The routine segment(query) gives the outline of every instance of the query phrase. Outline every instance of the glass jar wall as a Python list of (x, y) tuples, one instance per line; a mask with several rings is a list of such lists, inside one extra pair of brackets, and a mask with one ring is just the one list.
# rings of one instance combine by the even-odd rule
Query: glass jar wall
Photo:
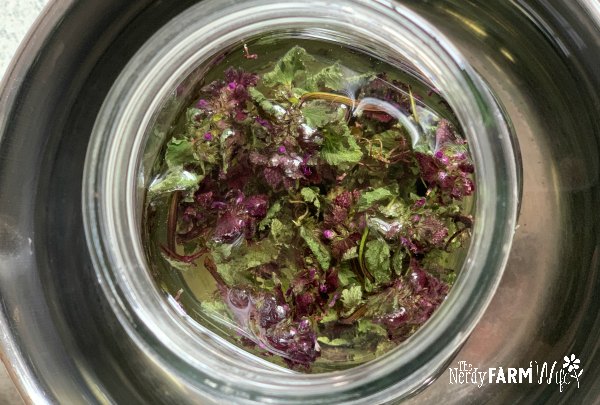
[[(201, 373), (189, 383), (207, 396), (219, 398), (223, 394), (240, 399), (296, 403), (308, 400), (323, 403), (360, 398), (360, 402), (369, 403), (397, 399), (412, 393), (433, 377), (460, 346), (484, 310), (500, 280), (516, 219), (518, 188), (515, 152), (503, 114), (486, 86), (451, 44), (431, 26), (407, 8), (371, 2), (349, 1), (326, 7), (321, 3), (256, 1), (239, 4), (203, 2), (169, 24), (143, 47), (117, 81), (98, 119), (86, 166), (87, 228), (91, 251), (96, 252), (95, 263), (101, 277), (106, 280), (105, 292), (121, 304), (114, 308), (133, 317), (123, 326), (145, 331), (144, 346), (156, 352), (158, 362), (175, 355), (180, 365), (174, 372), (180, 378)], [(230, 344), (170, 304), (152, 280), (140, 238), (144, 209), (144, 193), (153, 177), (151, 172), (164, 141), (164, 137), (172, 122), (164, 116), (179, 108), (160, 109), (175, 89), (186, 89), (185, 80), (197, 80), (199, 66), (235, 44), (251, 41), (260, 35), (316, 39), (343, 44), (351, 43), (354, 48), (390, 64), (413, 72), (439, 91), (452, 108), (469, 143), (475, 162), (478, 188), (474, 214), (476, 219), (471, 245), (457, 281), (447, 299), (428, 323), (403, 345), (377, 360), (343, 371), (306, 375), (300, 375), (270, 364)]]

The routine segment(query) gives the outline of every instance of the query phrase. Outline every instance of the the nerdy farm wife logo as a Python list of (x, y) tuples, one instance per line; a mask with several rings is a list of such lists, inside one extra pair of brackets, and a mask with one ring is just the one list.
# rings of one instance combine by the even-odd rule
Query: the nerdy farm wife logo
[(449, 372), (450, 384), (475, 384), (480, 388), (486, 384), (557, 384), (561, 393), (569, 384), (576, 383), (578, 389), (583, 370), (581, 362), (574, 354), (563, 358), (562, 368), (559, 368), (559, 363), (556, 361), (550, 364), (547, 362), (539, 363), (535, 361), (530, 362), (528, 368), (498, 367), (494, 367), (486, 369), (480, 369), (465, 361), (458, 361), (458, 367), (450, 367)]

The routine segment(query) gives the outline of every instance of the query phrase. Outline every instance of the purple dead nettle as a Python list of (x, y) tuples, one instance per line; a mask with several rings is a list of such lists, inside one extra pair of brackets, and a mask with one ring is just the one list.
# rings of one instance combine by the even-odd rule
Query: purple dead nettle
[(359, 100), (346, 100), (344, 71), (336, 65), (317, 68), (316, 59), (300, 47), (293, 47), (269, 72), (258, 75), (233, 66), (224, 71), (221, 78), (202, 87), (191, 108), (185, 134), (176, 134), (167, 145), (165, 155), (166, 180), (179, 182), (155, 185), (149, 192), (149, 199), (168, 196), (169, 208), (166, 243), (160, 249), (168, 263), (186, 262), (209, 272), (217, 284), (209, 308), (222, 308), (215, 316), (226, 317), (235, 328), (240, 343), (256, 353), (281, 358), (290, 368), (307, 370), (330, 350), (338, 352), (362, 346), (376, 348), (382, 343), (398, 344), (413, 334), (443, 302), (456, 275), (451, 256), (468, 242), (473, 220), (465, 210), (463, 201), (474, 193), (473, 169), (467, 145), (449, 118), (435, 119), (433, 150), (413, 149), (408, 129), (387, 111), (392, 107), (419, 126), (414, 106), (423, 99), (409, 85), (385, 73), (364, 75), (355, 97), (382, 100), (388, 110), (377, 110), (376, 103), (355, 116), (349, 110)]

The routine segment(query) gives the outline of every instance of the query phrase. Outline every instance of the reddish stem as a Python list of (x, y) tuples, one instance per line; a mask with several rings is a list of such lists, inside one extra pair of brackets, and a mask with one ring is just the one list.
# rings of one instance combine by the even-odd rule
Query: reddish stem
[(445, 251), (448, 252), (451, 244), (454, 240), (455, 239), (465, 231), (469, 229), (469, 227), (465, 227), (455, 232), (448, 240), (444, 248)]
[(177, 234), (177, 239), (180, 243), (183, 242), (188, 242), (196, 238), (202, 234), (203, 230), (199, 227), (196, 227), (186, 233), (181, 233)]
[(344, 324), (349, 325), (355, 322), (361, 318), (363, 316), (364, 316), (367, 310), (367, 306), (365, 305), (361, 305), (363, 306), (358, 307), (352, 314), (345, 318), (339, 320), (340, 323)]
[(248, 44), (244, 44), (243, 49), (244, 47), (244, 58), (249, 59), (258, 59), (258, 55), (256, 54), (250, 54), (249, 49), (247, 45)]
[(205, 267), (215, 280), (220, 288), (227, 288), (227, 285), (219, 273), (218, 274), (217, 268), (213, 261), (211, 257), (207, 256), (204, 261), (204, 265)]
[(171, 198), (167, 221), (167, 247), (171, 252), (175, 252), (176, 247), (175, 243), (176, 239), (178, 209), (180, 197), (180, 191), (176, 191), (172, 194)]

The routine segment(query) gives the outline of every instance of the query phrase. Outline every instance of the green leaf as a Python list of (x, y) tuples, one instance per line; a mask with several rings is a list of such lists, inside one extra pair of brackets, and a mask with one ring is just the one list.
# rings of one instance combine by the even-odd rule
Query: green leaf
[(273, 279), (272, 278), (266, 279), (262, 277), (256, 275), (255, 280), (257, 282), (260, 289), (269, 291), (275, 288), (275, 283)]
[(294, 81), (301, 81), (305, 73), (307, 61), (308, 62), (314, 61), (314, 58), (306, 52), (306, 50), (298, 46), (295, 46), (286, 53), (277, 63), (272, 71), (264, 75), (263, 80), (263, 84), (268, 87), (273, 87), (277, 85), (283, 85), (289, 87), (293, 85)]
[(294, 235), (292, 224), (290, 223), (286, 225), (276, 218), (271, 221), (271, 235), (276, 243), (282, 245), (289, 245)]
[(300, 227), (300, 236), (303, 238), (307, 245), (315, 256), (320, 265), (323, 270), (328, 270), (330, 266), (331, 258), (330, 254), (328, 250), (324, 244), (314, 236), (312, 231), (304, 227)]
[(350, 344), (348, 340), (340, 338), (336, 338), (332, 340), (325, 336), (321, 336), (317, 338), (318, 341), (326, 345), (331, 346), (346, 346)]
[(191, 255), (198, 251), (198, 240), (192, 240), (194, 241), (186, 242), (182, 243), (184, 255)]
[(345, 252), (344, 253), (341, 259), (341, 261), (347, 261), (356, 258), (358, 258), (358, 246), (353, 246)]
[(434, 269), (438, 268), (443, 269), (448, 269), (453, 268), (457, 265), (456, 260), (456, 255), (447, 251), (443, 249), (433, 249), (425, 256), (421, 263), (423, 267)]
[(449, 287), (453, 286), (456, 280), (457, 276), (457, 274), (453, 271), (443, 274), (442, 277), (442, 281), (446, 283)]
[(195, 265), (192, 263), (188, 263), (173, 259), (163, 253), (162, 255), (163, 259), (167, 261), (171, 267), (183, 272), (186, 272), (192, 269)]
[(405, 252), (401, 249), (398, 249), (394, 254), (392, 257), (392, 262), (391, 260), (392, 267), (396, 275), (400, 276), (403, 272), (403, 260), (405, 256)]
[(362, 159), (363, 153), (360, 147), (356, 142), (345, 122), (340, 122), (335, 125), (328, 125), (324, 133), (324, 139), (320, 155), (328, 164), (336, 166), (352, 164), (358, 163)]
[(367, 209), (371, 207), (376, 203), (390, 199), (394, 196), (387, 188), (378, 188), (368, 192), (363, 192), (360, 197), (357, 206), (357, 210), (362, 211)]
[(247, 276), (248, 274), (247, 270), (259, 266), (270, 263), (276, 260), (279, 254), (279, 249), (268, 240), (250, 245), (242, 245), (236, 253), (228, 257), (224, 257), (216, 253), (213, 249), (213, 256), (218, 272), (223, 278), (227, 285), (234, 285), (243, 282), (257, 281), (255, 280), (249, 280)]
[(324, 68), (314, 75), (307, 78), (305, 87), (307, 91), (318, 91), (320, 88), (325, 87), (337, 91), (344, 89), (346, 82), (344, 79), (344, 75), (340, 63), (336, 62), (334, 65)]
[(226, 174), (234, 157), (233, 153), (234, 149), (231, 141), (235, 135), (235, 131), (230, 128), (224, 130), (221, 134), (219, 138), (222, 164), (222, 172)]
[(400, 283), (383, 289), (374, 294), (370, 294), (367, 298), (365, 316), (365, 318), (373, 318), (394, 312), (407, 305), (412, 305), (411, 301), (414, 297), (412, 290), (408, 283)]
[(307, 77), (304, 87), (307, 91), (312, 92), (321, 90), (323, 87), (338, 92), (344, 92), (348, 91), (352, 92), (375, 78), (376, 74), (373, 72), (368, 72), (363, 74), (348, 76), (349, 71), (345, 73), (339, 61), (334, 64), (324, 68), (312, 76)]
[[(400, 130), (396, 129), (391, 129), (375, 135), (372, 138), (374, 148), (379, 147), (379, 141), (381, 141), (381, 145), (386, 152), (398, 147), (401, 140), (406, 137)], [(410, 145), (410, 138), (408, 143)]]
[(249, 87), (248, 91), (253, 101), (266, 113), (277, 118), (280, 118), (284, 116), (286, 111), (283, 107), (273, 102), (265, 97), (263, 93), (262, 93), (254, 87)]
[(371, 293), (374, 291), (375, 287), (371, 281), (367, 278), (365, 278), (364, 281), (364, 287), (366, 292)]
[(165, 193), (170, 193), (174, 191), (188, 191), (198, 186), (199, 182), (203, 179), (203, 176), (190, 171), (184, 170), (182, 166), (176, 166), (168, 169), (168, 171), (159, 177), (155, 178), (150, 185), (148, 191), (148, 195), (150, 199)]
[(341, 300), (346, 310), (346, 313), (350, 312), (360, 305), (363, 302), (362, 297), (362, 288), (358, 285), (353, 285), (349, 288), (343, 290), (341, 296)]
[(226, 305), (223, 301), (219, 300), (213, 301), (202, 301), (200, 305), (203, 312), (213, 317), (221, 318), (230, 319), (229, 311)]
[(180, 166), (191, 163), (195, 162), (196, 160), (193, 149), (193, 144), (186, 139), (176, 139), (172, 138), (167, 145), (167, 149), (165, 155), (165, 160), (169, 168)]
[(357, 332), (362, 334), (371, 333), (387, 337), (388, 334), (385, 328), (378, 324), (376, 324), (371, 321), (367, 319), (358, 319), (358, 325)]
[(235, 245), (231, 243), (210, 243), (209, 246), (214, 255), (217, 255), (220, 259), (222, 261), (229, 258), (231, 255), (233, 248), (234, 250)]
[(378, 78), (375, 72), (370, 71), (365, 73), (357, 75), (350, 76), (346, 78), (346, 88), (351, 89), (356, 89), (363, 86)]
[(288, 100), (292, 105), (296, 105), (299, 103), (302, 96), (307, 93), (307, 90), (306, 90), (302, 88), (294, 87), (291, 91), (292, 97), (288, 98)]
[(259, 231), (262, 231), (269, 227), (272, 221), (281, 210), (282, 207), (280, 202), (278, 201), (269, 207), (269, 208), (265, 217), (259, 224)]
[(337, 321), (339, 318), (337, 311), (333, 309), (329, 309), (325, 314), (321, 320), (319, 322), (321, 323), (325, 323)]
[(339, 268), (338, 272), (338, 276), (341, 286), (345, 287), (353, 283), (357, 282), (356, 274), (352, 271), (351, 266), (347, 263), (342, 263)]
[(403, 200), (397, 200), (392, 203), (385, 205), (380, 206), (378, 209), (382, 214), (389, 218), (399, 219), (411, 213), (410, 209)]
[(186, 121), (189, 123), (196, 123), (196, 119), (197, 115), (202, 113), (202, 110), (201, 110), (197, 108), (188, 108), (186, 111)]
[(344, 163), (351, 164), (351, 166), (361, 161), (363, 156), (363, 152), (353, 136), (349, 135), (344, 141), (343, 146), (339, 144), (335, 146), (336, 152), (330, 150), (331, 144), (327, 145), (325, 141), (324, 143), (328, 157), (324, 159), (333, 165), (339, 165)]
[(284, 230), (284, 228), (283, 223), (279, 220), (275, 218), (275, 219), (272, 220), (271, 225), (271, 233), (276, 241), (280, 238)]
[(338, 108), (332, 108), (332, 104), (321, 100), (307, 102), (302, 106), (301, 110), (308, 125), (315, 129), (320, 128), (328, 124), (339, 120)]
[(219, 301), (205, 301), (201, 302), (201, 307), (204, 311), (222, 313), (227, 311), (227, 307), (223, 301), (217, 300)]
[(301, 194), (305, 202), (312, 203), (319, 211), (321, 206), (320, 204), (319, 195), (319, 189), (316, 187), (305, 187), (301, 189)]
[(397, 347), (397, 342), (390, 340), (385, 339), (379, 342), (375, 351), (375, 358), (379, 357), (390, 351), (396, 347)]
[(375, 280), (378, 284), (389, 282), (391, 277), (390, 260), (390, 249), (387, 243), (384, 240), (378, 239), (370, 241), (366, 244), (365, 261), (368, 271), (374, 276)]

